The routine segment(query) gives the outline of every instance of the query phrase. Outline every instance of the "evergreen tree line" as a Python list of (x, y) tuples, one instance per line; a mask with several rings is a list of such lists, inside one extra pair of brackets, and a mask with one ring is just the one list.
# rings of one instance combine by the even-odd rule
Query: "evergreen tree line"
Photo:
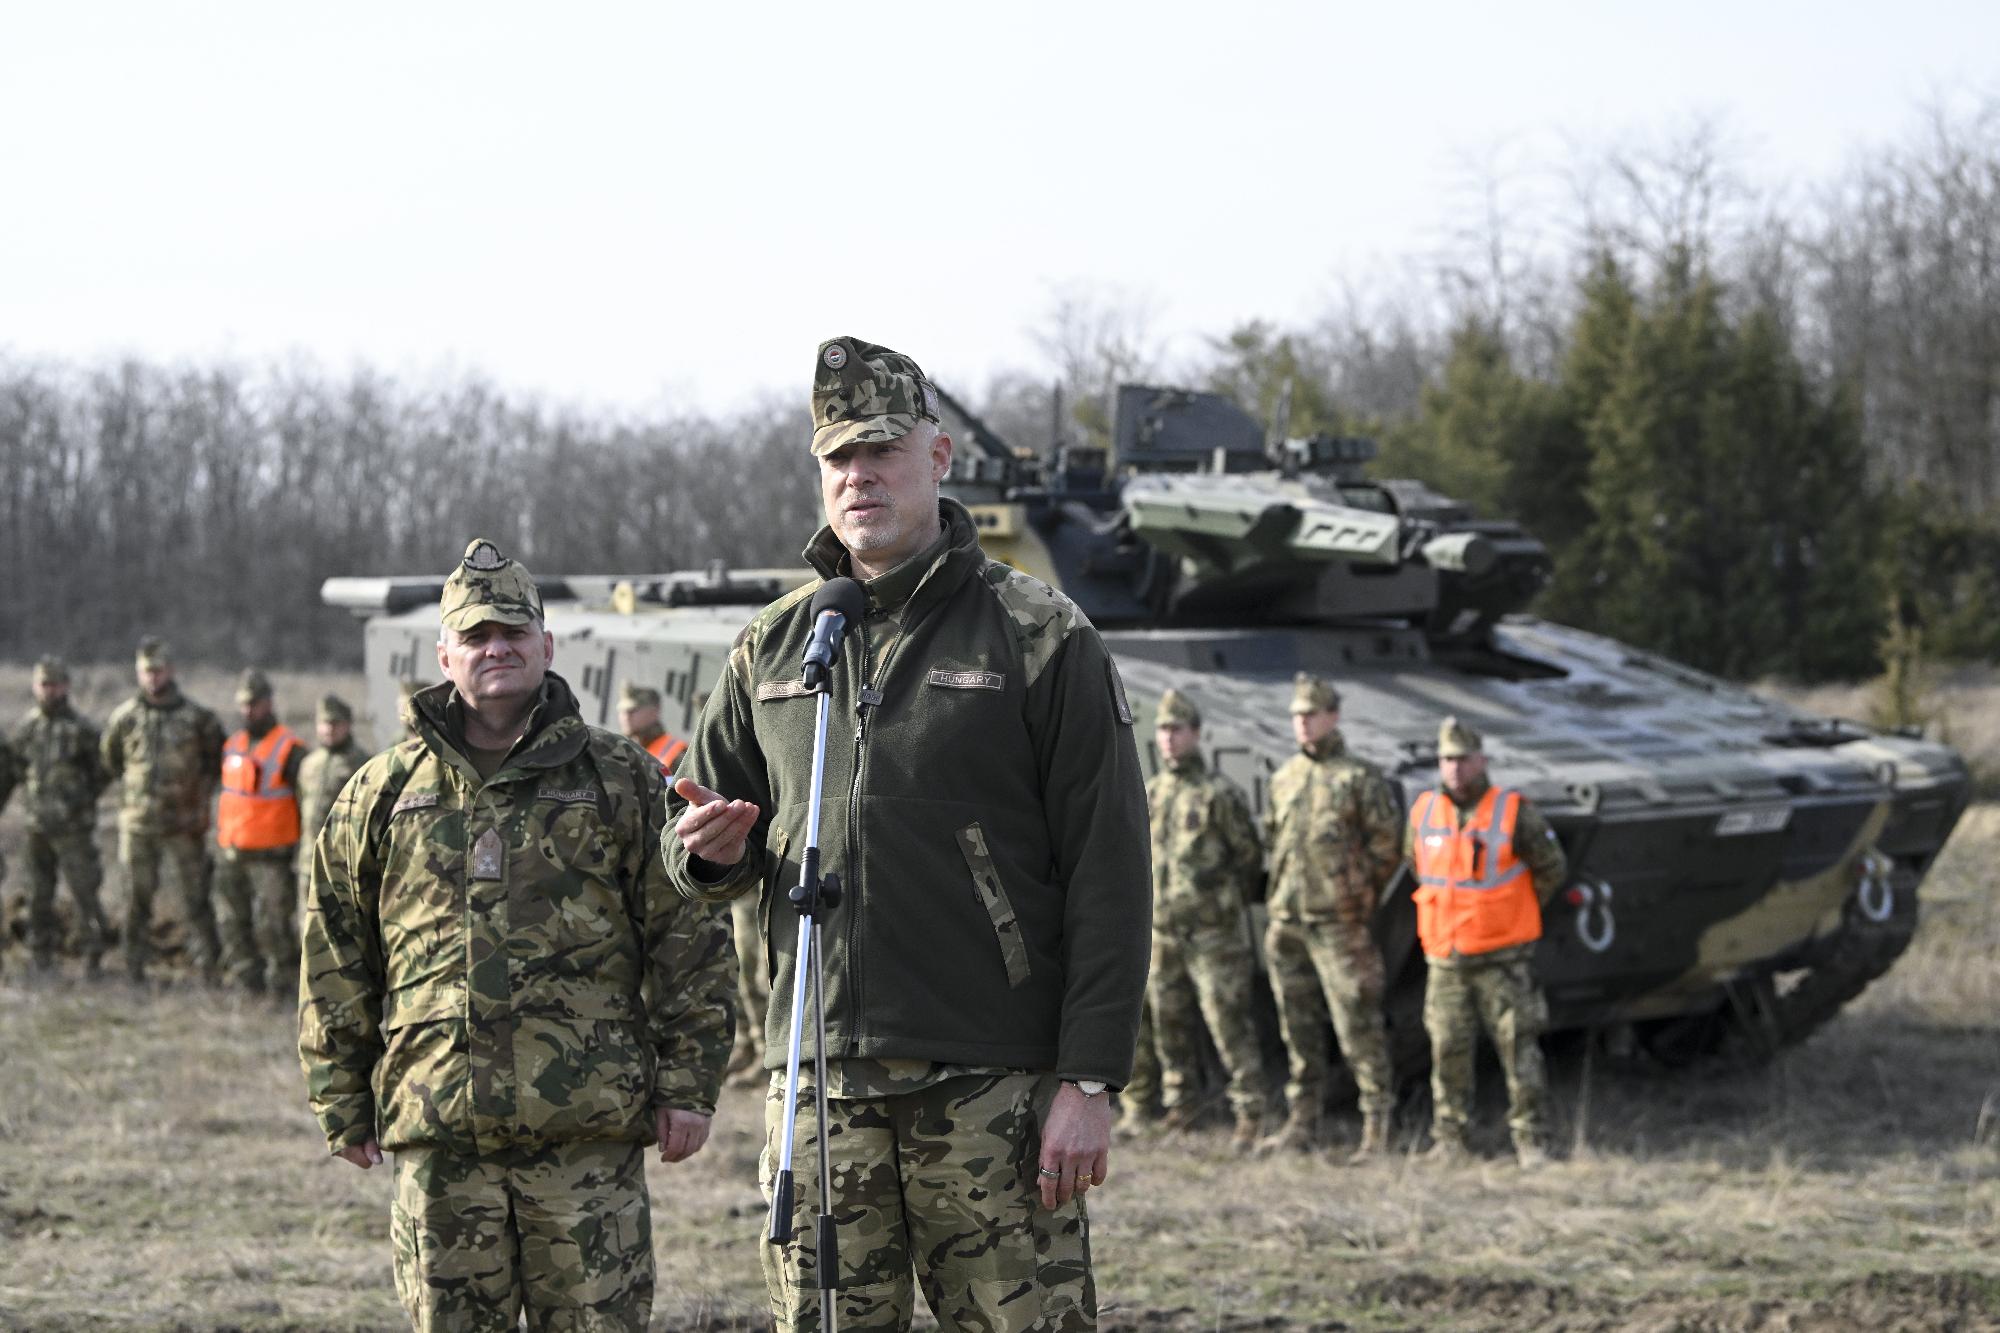
[[(1191, 384), (1223, 391), (1290, 433), (1371, 433), (1382, 444), (1378, 475), (1417, 477), (1489, 514), (1516, 517), (1552, 548), (1556, 571), (1538, 611), (1731, 676), (1856, 677), (1916, 652), (1955, 659), (2000, 657), (2000, 138), (2000, 103), (1963, 117), (1941, 114), (1790, 210), (1740, 184), (1708, 126), (1660, 149), (1607, 155), (1555, 214), (1575, 225), (1524, 223), (1489, 186), (1477, 226), (1439, 253), (1425, 300), (1347, 298), (1307, 327), (1245, 324), (1171, 359), (1151, 336), (1143, 300), (1078, 287), (1058, 294), (1040, 334), (1048, 365), (953, 388), (1016, 446), (1108, 431), (1111, 390), (1122, 379)], [(0, 361), (0, 655), (117, 658), (143, 633), (165, 633), (189, 656), (222, 663), (337, 664), (357, 661), (360, 638), (348, 616), (320, 606), (319, 583), (330, 574), (442, 573), (472, 535), (492, 535), (542, 572), (617, 572), (790, 563), (818, 518), (802, 391), (726, 418), (622, 414), (548, 405), (473, 378), (425, 387), (360, 370), (342, 378), (304, 367), (175, 369), (133, 363), (93, 370)]]

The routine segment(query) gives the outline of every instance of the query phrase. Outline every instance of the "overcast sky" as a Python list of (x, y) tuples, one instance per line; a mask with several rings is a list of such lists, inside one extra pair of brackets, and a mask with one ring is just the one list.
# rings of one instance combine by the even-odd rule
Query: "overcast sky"
[(1556, 165), (1568, 150), (1721, 116), (1759, 181), (1800, 187), (1832, 175), (1857, 151), (1909, 136), (1926, 100), (2000, 93), (2000, 4), (1811, 3), (1228, 3), (736, 4), (77, 4), (10, 4), (0, 48), (0, 351), (20, 359), (268, 359), (303, 352), (335, 371), (358, 361), (408, 376), (478, 369), (504, 385), (584, 404), (729, 410), (768, 390), (803, 393), (817, 341), (844, 332), (908, 350), (945, 381), (975, 385), (1000, 366), (1037, 366), (1033, 332), (1066, 282), (1141, 295), (1171, 348), (1252, 317), (1309, 319), (1346, 283), (1375, 287), (1447, 240), (1479, 163)]

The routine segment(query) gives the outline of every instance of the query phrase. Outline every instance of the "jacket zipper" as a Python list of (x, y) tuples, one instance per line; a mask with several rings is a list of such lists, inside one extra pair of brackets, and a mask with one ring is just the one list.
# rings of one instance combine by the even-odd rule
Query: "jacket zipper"
[[(863, 982), (859, 959), (858, 925), (863, 866), (859, 796), (864, 762), (868, 699), (873, 687), (868, 684), (870, 649), (865, 612), (860, 628), (859, 657), (862, 669), (856, 674), (861, 683), (857, 688), (853, 759), (848, 804), (848, 854), (843, 895), (846, 919), (845, 928), (847, 985), (852, 1016), (845, 1050), (849, 1056), (857, 1055), (863, 1012)], [(826, 960), (820, 959), (823, 970)]]

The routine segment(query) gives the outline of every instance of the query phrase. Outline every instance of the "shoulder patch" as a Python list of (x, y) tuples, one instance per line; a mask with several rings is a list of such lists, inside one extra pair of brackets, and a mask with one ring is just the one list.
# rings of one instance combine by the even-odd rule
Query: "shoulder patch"
[(1070, 599), (1044, 582), (996, 560), (989, 560), (983, 576), (1012, 623), (1026, 670), (1026, 683), (1032, 686), (1072, 632), (1089, 623), (1080, 608)]

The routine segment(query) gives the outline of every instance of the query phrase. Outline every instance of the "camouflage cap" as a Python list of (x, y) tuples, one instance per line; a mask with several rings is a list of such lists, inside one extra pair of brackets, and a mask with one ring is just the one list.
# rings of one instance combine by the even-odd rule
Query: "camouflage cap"
[(814, 427), (811, 449), (814, 456), (823, 456), (850, 444), (890, 441), (910, 433), (920, 419), (940, 422), (937, 391), (913, 359), (882, 346), (845, 336), (824, 341), (818, 348), (811, 399)]
[(1297, 714), (1339, 710), (1341, 695), (1331, 682), (1306, 672), (1296, 673), (1290, 713)]
[(441, 599), (441, 620), (445, 628), (461, 632), (487, 620), (516, 625), (543, 619), (542, 603), (532, 576), (520, 562), (504, 555), (492, 541), (478, 537), (468, 544), (460, 565), (446, 582)]
[(1483, 752), (1482, 738), (1477, 731), (1454, 716), (1449, 716), (1440, 725), (1437, 750), (1439, 758), (1459, 757)]
[(342, 722), (352, 723), (352, 711), (349, 705), (336, 694), (328, 693), (322, 696), (317, 705), (316, 716), (319, 721)]
[(171, 665), (171, 657), (165, 641), (149, 635), (139, 642), (136, 653), (136, 662), (139, 667), (162, 667)]
[(628, 680), (621, 688), (619, 704), (621, 709), (632, 709), (648, 707), (658, 708), (661, 704), (661, 693), (656, 689), (641, 685)]
[(238, 703), (245, 703), (260, 699), (269, 699), (272, 694), (272, 688), (268, 679), (262, 672), (255, 669), (247, 669), (240, 677), (235, 696)]
[(34, 666), (33, 677), (35, 683), (68, 683), (70, 678), (68, 666), (61, 658), (51, 655), (40, 658)]
[(1177, 690), (1167, 689), (1160, 698), (1156, 711), (1155, 727), (1181, 724), (1196, 728), (1201, 727), (1201, 716), (1199, 710), (1189, 698)]

